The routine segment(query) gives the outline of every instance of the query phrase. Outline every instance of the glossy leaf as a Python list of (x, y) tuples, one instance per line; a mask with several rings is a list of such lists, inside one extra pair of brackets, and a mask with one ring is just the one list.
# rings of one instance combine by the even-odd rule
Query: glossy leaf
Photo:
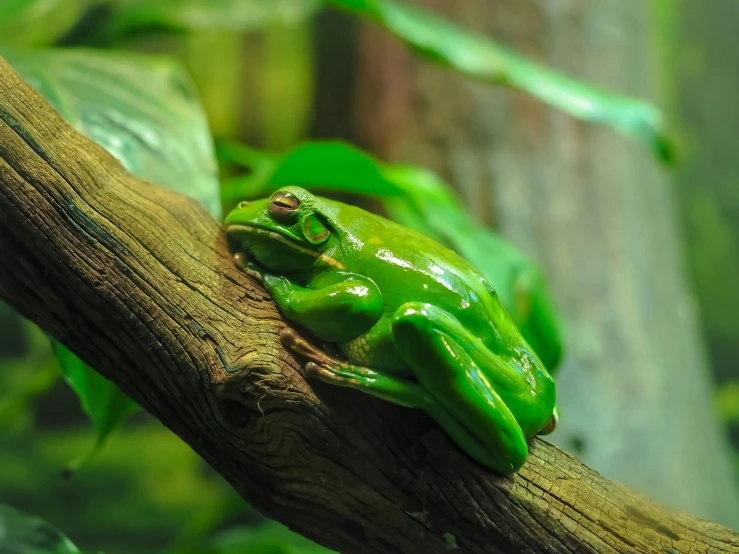
[(650, 103), (608, 92), (570, 78), (561, 73), (538, 64), (497, 43), (489, 38), (467, 29), (429, 11), (392, 0), (326, 0), (329, 4), (374, 21), (401, 39), (425, 57), (475, 78), (494, 84), (508, 86), (525, 92), (548, 104), (582, 120), (608, 125), (622, 134), (635, 138), (650, 148), (659, 159), (669, 162), (673, 157), (671, 141), (668, 137), (661, 112)]
[(337, 141), (325, 141), (298, 145), (281, 157), (256, 150), (242, 144), (231, 142), (218, 143), (217, 152), (219, 160), (233, 162), (249, 168), (251, 172), (248, 177), (236, 179), (223, 184), (224, 203), (233, 203), (243, 197), (246, 190), (251, 197), (266, 196), (281, 186), (295, 184), (298, 180), (306, 189), (317, 188), (383, 196), (396, 196), (402, 194), (402, 189), (392, 182), (384, 178), (381, 168), (376, 161), (356, 148), (346, 143)]
[(45, 46), (52, 43), (68, 31), (78, 20), (81, 16), (83, 11), (83, 0), (1, 0), (0, 5), (0, 46), (29, 47)]
[(80, 554), (80, 550), (60, 531), (40, 518), (26, 514), (4, 504), (0, 504), (0, 552), (6, 554)]
[(110, 433), (136, 409), (137, 405), (114, 384), (106, 379), (84, 362), (58, 341), (52, 340), (53, 345), (64, 377), (67, 382), (77, 394), (84, 410), (88, 415), (96, 431), (96, 442), (89, 452), (68, 464), (68, 470), (77, 469), (99, 452)]
[(492, 231), (473, 221), (451, 189), (433, 172), (418, 167), (384, 164), (347, 143), (328, 141), (302, 144), (282, 156), (270, 155), (230, 143), (218, 146), (220, 159), (238, 163), (255, 170), (250, 175), (224, 183), (224, 202), (232, 206), (238, 199), (266, 197), (282, 186), (295, 185), (316, 191), (333, 191), (376, 196), (382, 201), (390, 218), (447, 245), (477, 267), (497, 290), (500, 298), (526, 339), (551, 371), (558, 365), (562, 353), (561, 335), (554, 308), (541, 273), (537, 266), (517, 249)]
[(168, 57), (130, 53), (69, 49), (55, 49), (38, 51), (4, 51), (0, 52), (19, 73), (54, 106), (76, 129), (103, 147), (120, 160), (127, 169), (139, 177), (196, 198), (219, 220), (221, 216), (218, 176), (212, 141), (202, 106), (188, 76), (179, 63)]
[(180, 31), (204, 29), (224, 29), (245, 30), (261, 28), (274, 24), (295, 24), (313, 15), (321, 5), (319, 0), (160, 0), (154, 2), (149, 0), (112, 0), (113, 14), (108, 32), (114, 37), (124, 35), (133, 31), (148, 28), (168, 29)]

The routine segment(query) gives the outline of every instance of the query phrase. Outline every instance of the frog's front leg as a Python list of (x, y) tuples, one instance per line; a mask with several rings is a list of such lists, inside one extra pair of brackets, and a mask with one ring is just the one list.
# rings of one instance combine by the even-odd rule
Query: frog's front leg
[(374, 282), (360, 275), (341, 273), (322, 275), (312, 280), (307, 288), (293, 282), (287, 277), (262, 272), (262, 282), (286, 319), (307, 329), (318, 338), (332, 342), (341, 342), (355, 338), (371, 328), (381, 316), (383, 307), (382, 295)]
[[(528, 455), (527, 436), (504, 399), (513, 401), (517, 408), (524, 406), (521, 402), (537, 402), (533, 400), (515, 400), (532, 391), (525, 374), (506, 364), (504, 360), (488, 350), (481, 341), (469, 333), (457, 319), (443, 310), (429, 304), (409, 303), (401, 307), (394, 316), (392, 330), (401, 354), (422, 386), (436, 399), (436, 405), (427, 410), (464, 450), (482, 464), (503, 474), (510, 474), (520, 468)], [(536, 411), (539, 406), (533, 405), (530, 410)], [(544, 427), (545, 418), (537, 428)]]
[(284, 328), (280, 334), (283, 345), (295, 352), (311, 360), (305, 366), (307, 376), (333, 385), (356, 389), (391, 402), (410, 408), (424, 408), (432, 404), (433, 399), (423, 388), (416, 383), (382, 374), (369, 368), (357, 366), (331, 357), (311, 344), (297, 333), (294, 329)]

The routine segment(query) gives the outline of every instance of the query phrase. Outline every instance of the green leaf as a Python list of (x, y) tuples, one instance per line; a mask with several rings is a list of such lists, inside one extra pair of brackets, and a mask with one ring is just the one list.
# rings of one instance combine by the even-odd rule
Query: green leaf
[(236, 528), (217, 535), (204, 549), (200, 548), (192, 551), (201, 554), (240, 554), (244, 553), (255, 554), (331, 554), (333, 551), (320, 546), (279, 524), (275, 522), (269, 522), (258, 526)]
[(137, 405), (114, 384), (106, 379), (84, 362), (58, 341), (52, 339), (52, 343), (64, 377), (79, 397), (84, 410), (88, 415), (96, 431), (96, 441), (90, 450), (84, 455), (68, 464), (68, 470), (73, 470), (80, 467), (100, 451), (110, 433), (136, 409)]
[(554, 370), (562, 357), (562, 338), (554, 308), (542, 274), (537, 265), (497, 234), (472, 220), (449, 186), (430, 170), (409, 166), (383, 164), (355, 147), (342, 142), (328, 141), (304, 143), (282, 156), (271, 155), (231, 143), (219, 144), (218, 151), (220, 159), (242, 164), (254, 170), (250, 175), (223, 183), (224, 202), (232, 204), (239, 199), (265, 197), (281, 187), (295, 185), (316, 191), (326, 190), (375, 196), (381, 200), (390, 218), (447, 245), (479, 269), (496, 289), (502, 302), (525, 337), (550, 370)]
[(724, 422), (731, 424), (736, 424), (739, 420), (739, 381), (731, 380), (718, 385), (716, 391), (716, 402), (718, 413)]
[(49, 45), (69, 30), (78, 20), (81, 16), (83, 11), (83, 0), (1, 0), (0, 5), (0, 45), (4, 46), (25, 47), (35, 47)]
[(166, 56), (88, 50), (55, 49), (38, 51), (4, 51), (0, 54), (79, 131), (102, 146), (122, 162), (127, 169), (139, 177), (190, 196), (201, 202), (217, 220), (221, 218), (220, 196), (217, 168), (212, 141), (202, 106), (188, 76), (179, 63)]
[(426, 10), (391, 0), (325, 0), (329, 4), (374, 21), (405, 42), (427, 58), (470, 76), (493, 84), (508, 86), (525, 92), (548, 104), (582, 120), (608, 125), (620, 133), (636, 139), (646, 145), (661, 161), (672, 162), (673, 148), (661, 113), (654, 105), (643, 101), (610, 93), (574, 80), (561, 73), (538, 64), (489, 39)]
[(217, 156), (222, 161), (230, 161), (252, 169), (248, 178), (240, 178), (222, 183), (224, 203), (230, 204), (243, 197), (245, 192), (252, 197), (266, 196), (280, 187), (300, 183), (305, 189), (318, 188), (383, 196), (394, 196), (402, 194), (402, 190), (394, 183), (385, 179), (377, 162), (351, 145), (338, 141), (310, 142), (299, 145), (281, 157), (252, 149), (242, 144), (227, 141), (217, 144)]
[(301, 22), (314, 14), (321, 5), (319, 0), (160, 0), (154, 2), (150, 0), (113, 0), (112, 4), (114, 9), (108, 32), (111, 36), (118, 37), (139, 30), (148, 28), (167, 29), (178, 31), (186, 31), (204, 29), (223, 29), (244, 30), (257, 29), (276, 24), (292, 25)]
[[(13, 312), (15, 319), (5, 320), (4, 335), (7, 345), (12, 344), (21, 351), (16, 355), (5, 355), (0, 358), (0, 436), (7, 437), (17, 432), (27, 431), (32, 424), (33, 418), (32, 403), (36, 397), (48, 391), (60, 379), (60, 373), (46, 334), (31, 322), (23, 319)], [(12, 308), (0, 302), (0, 311), (12, 313)], [(14, 331), (22, 335), (13, 337)]]
[(80, 554), (80, 550), (63, 534), (57, 529), (40, 518), (26, 514), (0, 503), (0, 551), (4, 554)]

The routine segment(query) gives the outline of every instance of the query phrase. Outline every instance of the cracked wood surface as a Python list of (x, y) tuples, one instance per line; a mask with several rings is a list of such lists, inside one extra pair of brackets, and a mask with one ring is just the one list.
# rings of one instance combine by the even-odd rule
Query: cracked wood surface
[(285, 324), (265, 290), (234, 268), (221, 227), (194, 201), (133, 177), (102, 149), (76, 132), (0, 58), (0, 297), (63, 342), (182, 438), (257, 509), (316, 541), (343, 553), (445, 553), (574, 552), (581, 553), (650, 552), (679, 553), (739, 552), (738, 535), (721, 526), (657, 506), (638, 493), (602, 477), (567, 454), (539, 439), (530, 442), (531, 456), (521, 471), (511, 478), (502, 478), (480, 467), (461, 453), (427, 416), (358, 393), (304, 380), (299, 362), (279, 345), (278, 332)]

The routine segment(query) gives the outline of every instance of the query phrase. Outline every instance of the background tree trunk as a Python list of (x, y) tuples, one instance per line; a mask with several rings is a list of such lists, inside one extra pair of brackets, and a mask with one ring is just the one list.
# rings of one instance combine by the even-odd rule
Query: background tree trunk
[(735, 48), (739, 18), (739, 3), (719, 0), (709, 10), (695, 2), (685, 2), (679, 11), (670, 2), (665, 2), (666, 23), (660, 30), (663, 36), (665, 61), (670, 70), (664, 93), (670, 110), (678, 121), (684, 146), (684, 161), (676, 175), (676, 184), (685, 221), (689, 265), (702, 311), (702, 319), (716, 376), (722, 385), (720, 397), (722, 413), (730, 422), (735, 448), (739, 443), (739, 388), (737, 369), (739, 354), (739, 291), (736, 284), (739, 267), (739, 165), (737, 161), (739, 114), (735, 109), (739, 88), (739, 50)]
[[(739, 528), (739, 503), (724, 433), (713, 416), (712, 385), (688, 287), (685, 280), (669, 181), (644, 149), (606, 129), (581, 123), (520, 94), (474, 83), (421, 60), (412, 60), (399, 44), (374, 28), (364, 27), (361, 38), (356, 111), (360, 140), (386, 158), (414, 162), (436, 169), (457, 187), (475, 217), (498, 226), (504, 235), (543, 265), (565, 324), (566, 358), (558, 376), (562, 426), (551, 439), (608, 477), (627, 483), (663, 502)], [(595, 0), (586, 3), (543, 0), (429, 0), (421, 3), (566, 72), (625, 94), (651, 99), (656, 86), (649, 42), (649, 3), (618, 0)]]

